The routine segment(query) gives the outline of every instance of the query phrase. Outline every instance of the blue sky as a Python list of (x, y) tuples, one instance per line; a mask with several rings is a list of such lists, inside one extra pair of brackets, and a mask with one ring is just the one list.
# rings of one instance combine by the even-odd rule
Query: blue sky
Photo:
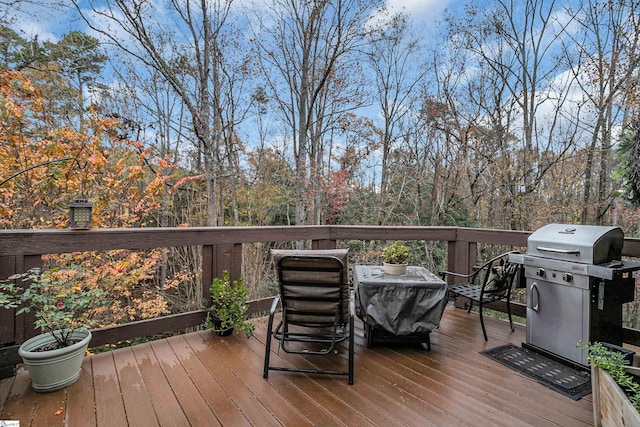
[[(6, 6), (0, 6), (0, 16), (4, 16), (7, 12), (15, 18), (10, 26), (23, 37), (28, 39), (38, 35), (39, 40), (48, 40), (55, 41), (63, 34), (72, 30), (89, 31), (85, 23), (81, 21), (74, 6), (69, 1), (65, 1), (66, 7), (58, 5), (52, 6), (52, 0), (37, 0), (33, 3), (26, 1), (19, 3), (17, 7), (7, 11)], [(466, 1), (462, 0), (387, 0), (387, 7), (393, 11), (403, 11), (411, 15), (415, 23), (419, 26), (432, 24), (439, 19), (447, 8), (454, 10), (461, 8)]]
[[(77, 12), (69, 0), (65, 0), (67, 7), (48, 7), (45, 2), (60, 1), (64, 0), (34, 0), (30, 2), (26, 0), (19, 4), (21, 10), (17, 12), (12, 28), (25, 38), (30, 39), (37, 35), (40, 40), (56, 40), (62, 35), (72, 30), (80, 30), (93, 35), (86, 25), (78, 16)], [(577, 120), (589, 130), (589, 110), (585, 108), (580, 109), (575, 106), (584, 103), (584, 89), (571, 85), (568, 70), (556, 69), (548, 77), (549, 87), (539, 87), (537, 95), (540, 99), (537, 108), (538, 119), (543, 124), (558, 111), (563, 112), (560, 116), (564, 129), (564, 122), (573, 123)], [(445, 10), (449, 10), (454, 16), (462, 13), (465, 5), (470, 4), (480, 7), (496, 3), (482, 0), (386, 0), (389, 8), (393, 11), (403, 11), (411, 16), (416, 34), (420, 42), (427, 46), (435, 46), (441, 50), (445, 50), (444, 41), (433, 39), (436, 22), (443, 18)], [(372, 120), (379, 125), (380, 117), (377, 105), (370, 105), (357, 111)], [(242, 139), (248, 141), (255, 141), (255, 123), (251, 122), (245, 126), (250, 130), (243, 130), (239, 133)], [(472, 59), (464, 69), (464, 79), (469, 79), (473, 77), (474, 68)], [(577, 3), (577, 0), (565, 0), (555, 3), (554, 10), (560, 10), (555, 18), (562, 17), (560, 5)], [(270, 0), (234, 0), (240, 7)], [(117, 82), (106, 73), (102, 76), (104, 83), (117, 86)], [(515, 117), (511, 126), (519, 130), (519, 118)], [(556, 100), (566, 95), (566, 104), (560, 106)], [(512, 0), (515, 7), (523, 6), (519, 0)], [(89, 0), (82, 0), (81, 5), (88, 7)], [(8, 12), (0, 7), (0, 16)], [(169, 0), (147, 0), (161, 3)], [(554, 139), (565, 140), (554, 135)], [(153, 140), (153, 135), (149, 135), (149, 140)], [(275, 136), (270, 139), (280, 141)], [(98, 3), (104, 0), (92, 0)]]

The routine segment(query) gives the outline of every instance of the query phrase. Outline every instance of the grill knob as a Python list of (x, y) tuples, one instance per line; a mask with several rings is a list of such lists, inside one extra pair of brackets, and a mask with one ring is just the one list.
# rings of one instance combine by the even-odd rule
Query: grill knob
[(539, 268), (536, 273), (536, 275), (540, 277), (544, 277), (546, 274), (545, 270), (543, 268)]
[(571, 282), (573, 279), (573, 275), (570, 273), (564, 273), (563, 276), (563, 280), (566, 282)]

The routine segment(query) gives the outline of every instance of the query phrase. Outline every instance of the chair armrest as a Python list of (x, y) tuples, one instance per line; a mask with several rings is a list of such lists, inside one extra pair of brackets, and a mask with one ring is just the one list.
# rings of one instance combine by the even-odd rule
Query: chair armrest
[(511, 251), (506, 253), (499, 255), (487, 261), (481, 265), (476, 265), (472, 267), (472, 272), (469, 274), (464, 274), (446, 271), (440, 271), (439, 274), (444, 281), (447, 275), (451, 276), (456, 277), (467, 279), (466, 281), (471, 282), (475, 282), (476, 278), (481, 272), (486, 272), (483, 281), (483, 287), (491, 276), (489, 273), (499, 260), (504, 259), (505, 255), (506, 256), (510, 254), (520, 253), (517, 251)]
[(464, 274), (446, 271), (440, 271), (439, 273), (440, 277), (444, 280), (445, 279), (447, 275), (456, 277), (469, 278), (473, 277), (478, 273), (476, 272), (475, 272), (471, 274)]
[(280, 295), (276, 295), (272, 303), (270, 310), (270, 315), (274, 315), (277, 308), (277, 306), (280, 300)]

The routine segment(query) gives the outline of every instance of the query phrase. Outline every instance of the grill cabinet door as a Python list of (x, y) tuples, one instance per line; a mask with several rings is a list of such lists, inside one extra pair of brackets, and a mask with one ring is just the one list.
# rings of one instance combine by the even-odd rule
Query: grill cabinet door
[(527, 278), (527, 324), (526, 337), (527, 343), (582, 365), (587, 365), (587, 351), (578, 345), (579, 341), (589, 342), (589, 291), (575, 286), (567, 286), (534, 278)]

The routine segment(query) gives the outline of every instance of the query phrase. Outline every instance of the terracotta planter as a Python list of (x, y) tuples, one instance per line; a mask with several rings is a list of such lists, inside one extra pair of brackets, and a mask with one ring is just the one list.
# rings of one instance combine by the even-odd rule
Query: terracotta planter
[(407, 268), (407, 264), (397, 264), (383, 263), (383, 270), (385, 274), (394, 275), (405, 275), (406, 273)]
[(54, 350), (40, 351), (34, 351), (56, 341), (49, 333), (38, 335), (24, 342), (19, 348), (18, 352), (29, 372), (32, 382), (32, 388), (39, 392), (48, 392), (62, 389), (76, 382), (80, 375), (82, 361), (92, 336), (89, 330), (75, 331), (71, 337), (80, 341), (70, 346)]
[(594, 423), (595, 427), (606, 426), (640, 426), (640, 415), (624, 392), (613, 379), (606, 370), (593, 366), (591, 370)]

